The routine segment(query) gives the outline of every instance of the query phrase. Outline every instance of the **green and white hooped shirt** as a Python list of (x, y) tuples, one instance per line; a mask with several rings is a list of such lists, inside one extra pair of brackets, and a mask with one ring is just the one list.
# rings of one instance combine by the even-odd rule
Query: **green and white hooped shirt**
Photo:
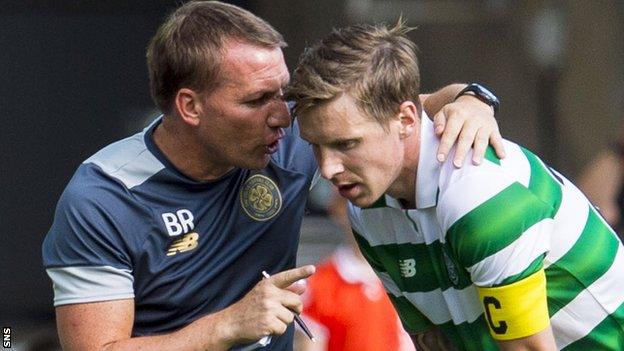
[[(460, 350), (497, 350), (496, 343), (491, 335), (502, 334), (514, 328), (514, 321), (503, 317), (524, 305), (521, 319), (530, 325), (534, 314), (549, 317), (558, 349), (571, 350), (624, 350), (624, 248), (615, 234), (581, 192), (563, 176), (550, 168), (531, 152), (512, 142), (505, 141), (506, 159), (499, 160), (489, 148), (482, 166), (471, 165), (469, 154), (462, 168), (456, 169), (451, 163), (452, 154), (444, 164), (439, 164), (435, 158), (438, 142), (429, 119), (423, 115), (420, 153), (415, 197), (417, 209), (403, 210), (397, 200), (385, 195), (369, 208), (364, 209), (349, 205), (349, 214), (355, 236), (365, 256), (382, 280), (408, 332), (416, 333), (437, 325)], [(544, 271), (546, 279), (546, 309), (526, 301), (529, 290), (516, 288)], [(506, 289), (506, 307), (479, 296), (478, 290), (491, 287)], [(543, 295), (543, 289), (532, 295)]]

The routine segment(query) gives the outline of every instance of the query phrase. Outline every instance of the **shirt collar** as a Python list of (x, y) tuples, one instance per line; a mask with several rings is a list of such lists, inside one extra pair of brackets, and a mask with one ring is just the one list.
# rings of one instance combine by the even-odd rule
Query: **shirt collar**
[(416, 184), (416, 205), (417, 209), (422, 209), (432, 207), (437, 204), (438, 188), (438, 182), (441, 166), (436, 157), (439, 140), (434, 131), (433, 123), (423, 110), (421, 117), (419, 160), (417, 169)]

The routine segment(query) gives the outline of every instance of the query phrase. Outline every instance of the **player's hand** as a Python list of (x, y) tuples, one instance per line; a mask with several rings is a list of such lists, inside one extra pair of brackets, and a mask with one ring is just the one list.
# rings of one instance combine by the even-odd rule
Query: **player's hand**
[(454, 143), (457, 142), (456, 153), (452, 164), (460, 168), (471, 146), (475, 147), (471, 162), (478, 165), (482, 162), (488, 143), (493, 146), (499, 158), (505, 158), (505, 153), (500, 132), (494, 114), (493, 108), (476, 98), (469, 95), (464, 95), (459, 97), (453, 102), (446, 105), (434, 116), (434, 128), (437, 135), (442, 137), (437, 153), (438, 161), (443, 162), (446, 158)]
[(230, 327), (236, 339), (241, 343), (256, 341), (267, 335), (280, 335), (284, 333), (287, 327), (294, 320), (294, 313), (300, 314), (303, 308), (300, 296), (304, 289), (296, 282), (312, 275), (315, 271), (315, 266), (309, 265), (274, 274), (271, 278), (263, 279), (242, 299), (228, 308), (230, 317), (232, 317)]

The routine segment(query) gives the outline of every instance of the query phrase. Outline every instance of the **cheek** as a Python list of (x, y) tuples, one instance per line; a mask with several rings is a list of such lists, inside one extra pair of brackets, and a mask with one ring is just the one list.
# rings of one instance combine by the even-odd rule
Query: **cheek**
[(376, 147), (370, 150), (369, 149), (368, 157), (363, 159), (364, 170), (368, 170), (368, 174), (371, 176), (387, 179), (389, 179), (396, 176), (401, 167), (402, 149), (397, 145), (390, 143), (381, 143)]
[[(266, 124), (265, 113), (259, 109), (253, 109), (241, 108), (236, 111), (231, 112), (229, 122), (231, 129), (235, 130), (238, 136), (236, 139), (241, 142), (248, 141), (248, 138), (262, 133)], [(247, 138), (243, 137), (247, 135)]]

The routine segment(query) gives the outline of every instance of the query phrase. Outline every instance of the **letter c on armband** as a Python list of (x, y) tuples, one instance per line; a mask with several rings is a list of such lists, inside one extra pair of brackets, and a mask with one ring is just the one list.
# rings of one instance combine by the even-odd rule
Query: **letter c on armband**
[(483, 300), (487, 321), (492, 331), (497, 334), (505, 334), (507, 331), (507, 323), (503, 320), (499, 321), (497, 325), (495, 325), (492, 316), (490, 309), (492, 305), (496, 309), (501, 309), (501, 305), (499, 301), (495, 298), (491, 296), (484, 296)]
[(546, 279), (544, 271), (540, 270), (521, 280), (508, 285), (493, 287), (477, 287), (479, 298), (483, 305), (486, 319), (492, 337), (497, 340), (510, 340), (530, 336), (548, 327), (549, 319), (546, 292)]

